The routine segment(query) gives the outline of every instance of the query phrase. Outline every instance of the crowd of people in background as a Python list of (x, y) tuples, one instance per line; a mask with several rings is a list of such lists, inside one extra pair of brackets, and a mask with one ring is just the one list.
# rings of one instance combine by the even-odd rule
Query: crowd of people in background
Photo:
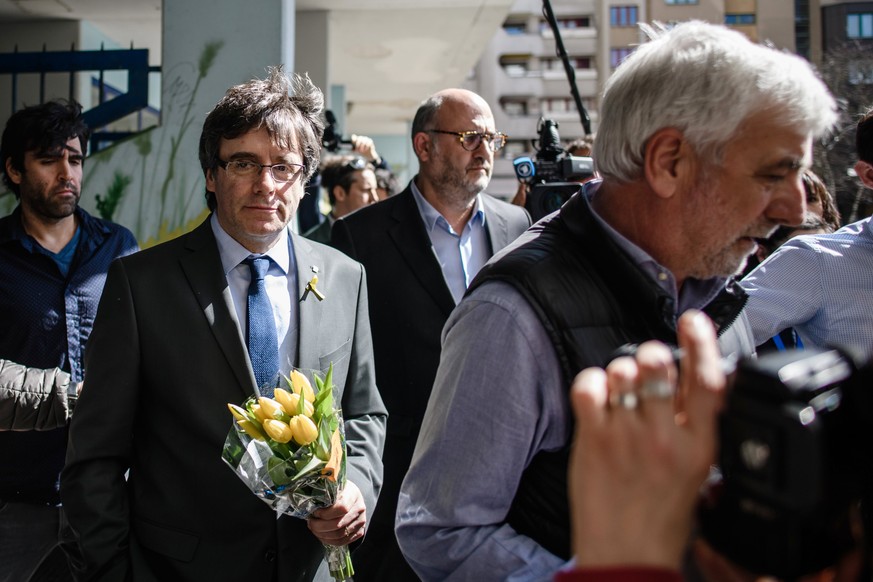
[[(353, 135), (343, 151), (322, 152), (324, 94), (306, 77), (271, 67), (266, 77), (231, 87), (204, 119), (199, 152), (209, 217), (189, 233), (144, 251), (125, 227), (92, 217), (78, 206), (89, 133), (78, 104), (56, 101), (19, 110), (7, 122), (0, 144), (0, 171), (19, 204), (0, 224), (0, 442), (0, 582), (87, 580), (330, 580), (322, 545), (351, 547), (356, 581), (545, 580), (729, 580), (752, 575), (695, 537), (699, 491), (717, 460), (719, 415), (732, 382), (726, 363), (765, 352), (810, 347), (847, 349), (864, 361), (873, 357), (873, 218), (842, 225), (833, 196), (812, 169), (814, 140), (833, 129), (837, 103), (809, 63), (720, 26), (688, 21), (669, 28), (642, 26), (649, 38), (610, 76), (602, 95), (598, 133), (568, 144), (567, 155), (593, 158), (597, 170), (559, 210), (534, 223), (525, 207), (528, 185), (521, 183), (510, 204), (487, 194), (496, 156), (506, 142), (485, 99), (467, 89), (447, 88), (425, 98), (412, 120), (410, 138), (419, 169), (403, 189), (370, 137)], [(348, 450), (345, 484), (336, 502), (304, 519), (281, 516), (251, 493), (220, 459), (230, 420), (225, 404), (272, 392), (282, 371), (331, 368)], [(873, 190), (873, 108), (857, 122), (855, 171), (861, 184)], [(844, 580), (873, 572), (861, 527), (850, 564), (830, 564)]]

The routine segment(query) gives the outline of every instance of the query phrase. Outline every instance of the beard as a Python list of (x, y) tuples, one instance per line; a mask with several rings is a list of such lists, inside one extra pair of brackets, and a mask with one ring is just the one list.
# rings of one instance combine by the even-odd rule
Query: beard
[[(435, 178), (434, 183), (445, 197), (456, 202), (468, 202), (484, 191), (490, 181), (492, 170), (491, 164), (484, 157), (475, 157), (470, 161), (469, 166), (461, 167), (454, 164), (447, 157), (441, 156), (435, 149), (435, 159), (440, 160), (434, 172)], [(468, 172), (474, 168), (483, 168), (485, 173), (477, 173), (475, 178), (468, 177)]]
[[(48, 185), (32, 184), (25, 180), (20, 186), (20, 196), (22, 203), (27, 205), (32, 212), (36, 215), (50, 221), (61, 220), (70, 216), (76, 211), (80, 197), (80, 192), (73, 182), (54, 187), (54, 192)], [(64, 195), (60, 196), (54, 193), (60, 188), (72, 190), (73, 196)]]
[(748, 258), (756, 249), (757, 244), (738, 239), (728, 246), (715, 253), (710, 253), (706, 256), (702, 257), (699, 263), (689, 270), (689, 276), (695, 278), (703, 280), (716, 277), (728, 277), (742, 272), (748, 262)]
[[(716, 235), (726, 232), (727, 225), (731, 225), (733, 212), (729, 202), (712, 180), (703, 179), (696, 188), (698, 195), (694, 197), (698, 202), (690, 211), (686, 219), (700, 224), (692, 238), (686, 241), (686, 246), (696, 259), (692, 261), (687, 273), (689, 277), (703, 280), (718, 277), (728, 277), (740, 273), (746, 267), (749, 257), (757, 250), (757, 240), (764, 239), (774, 232), (778, 224), (762, 216), (757, 217), (754, 221), (727, 240)], [(706, 192), (716, 192), (715, 196), (706, 197)]]

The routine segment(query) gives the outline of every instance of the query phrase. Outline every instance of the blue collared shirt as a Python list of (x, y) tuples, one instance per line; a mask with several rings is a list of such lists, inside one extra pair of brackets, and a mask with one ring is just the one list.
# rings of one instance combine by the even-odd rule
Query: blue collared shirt
[[(267, 292), (272, 305), (277, 333), (280, 372), (288, 374), (297, 361), (297, 340), (299, 328), (296, 299), (297, 293), (297, 274), (296, 261), (293, 251), (293, 244), (286, 228), (280, 234), (280, 239), (263, 255), (272, 259), (265, 281)], [(251, 275), (249, 266), (241, 262), (253, 254), (224, 231), (218, 221), (217, 216), (213, 213), (210, 224), (216, 239), (223, 268), (231, 293), (242, 336), (246, 337), (247, 305), (247, 298)]]
[(759, 345), (786, 328), (793, 327), (804, 344), (822, 347), (847, 346), (859, 350), (868, 357), (873, 356), (873, 302), (870, 297), (873, 287), (873, 226), (869, 217), (829, 234), (798, 236), (785, 243), (744, 279), (740, 283), (749, 295), (745, 313), (754, 336), (755, 345)]
[(486, 224), (486, 217), (478, 194), (475, 201), (472, 215), (461, 233), (456, 233), (446, 220), (423, 196), (413, 179), (411, 183), (412, 193), (421, 215), (435, 255), (439, 263), (445, 280), (456, 304), (459, 303), (471, 281), (492, 255)]

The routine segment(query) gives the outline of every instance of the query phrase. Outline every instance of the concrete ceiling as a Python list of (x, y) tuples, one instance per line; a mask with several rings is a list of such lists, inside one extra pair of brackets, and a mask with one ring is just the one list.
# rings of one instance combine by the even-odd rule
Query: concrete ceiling
[[(296, 0), (296, 10), (330, 11), (329, 71), (331, 83), (344, 85), (349, 106), (345, 124), (350, 131), (372, 135), (404, 132), (419, 102), (429, 94), (442, 88), (459, 85), (472, 68), (513, 4), (511, 0), (322, 0)], [(161, 63), (161, 0), (0, 0), (0, 22), (68, 19), (89, 21), (122, 45), (131, 43), (138, 48), (149, 48), (152, 65)]]
[(152, 20), (160, 18), (161, 0), (0, 0), (0, 20), (65, 19), (98, 20), (105, 18), (112, 20)]

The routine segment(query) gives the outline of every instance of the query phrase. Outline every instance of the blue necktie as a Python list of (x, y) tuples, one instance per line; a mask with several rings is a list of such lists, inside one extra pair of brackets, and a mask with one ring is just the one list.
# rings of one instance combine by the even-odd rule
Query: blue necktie
[(270, 258), (263, 257), (248, 257), (244, 262), (249, 265), (251, 272), (251, 280), (248, 291), (247, 312), (247, 339), (248, 349), (257, 384), (263, 396), (273, 397), (278, 371), (278, 353), (276, 328), (273, 311), (266, 289), (264, 278), (270, 266)]

